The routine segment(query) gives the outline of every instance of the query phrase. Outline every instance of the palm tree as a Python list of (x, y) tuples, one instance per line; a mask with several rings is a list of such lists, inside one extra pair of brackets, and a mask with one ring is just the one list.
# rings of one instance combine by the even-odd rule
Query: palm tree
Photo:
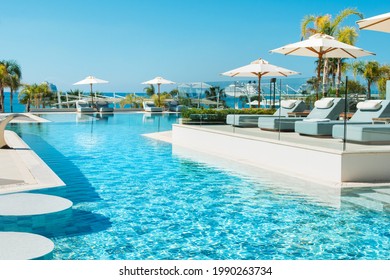
[[(325, 34), (336, 37), (336, 39), (342, 40), (348, 37), (346, 34), (347, 32), (344, 28), (340, 28), (341, 23), (348, 17), (352, 15), (355, 15), (363, 19), (363, 15), (355, 8), (348, 8), (341, 11), (332, 21), (332, 16), (328, 14), (324, 15), (316, 16), (312, 15), (308, 15), (303, 18), (301, 25), (301, 39), (306, 38), (317, 33)], [(324, 96), (326, 95), (326, 86), (328, 82), (328, 59), (324, 59), (324, 63), (318, 63), (323, 65), (323, 87), (322, 91)], [(348, 27), (348, 30), (353, 29), (353, 27)], [(340, 71), (341, 71), (341, 64), (339, 67)], [(339, 75), (341, 81), (341, 74), (337, 74)], [(356, 38), (357, 34), (355, 30)], [(355, 42), (352, 39), (351, 42)]]
[(10, 109), (12, 113), (13, 111), (13, 94), (20, 86), (21, 78), (22, 76), (21, 69), (17, 62), (13, 60), (10, 60), (6, 61), (0, 61), (0, 65), (3, 65), (5, 69), (5, 72), (3, 72), (0, 78), (2, 80), (0, 83), (2, 112), (4, 112), (4, 88), (9, 86), (10, 90)]
[(24, 88), (20, 91), (19, 96), (19, 102), (26, 105), (26, 112), (30, 112), (31, 103), (35, 98), (38, 86), (37, 84), (33, 84), (31, 85), (24, 85)]
[(19, 102), (26, 105), (26, 111), (30, 113), (31, 103), (33, 102), (35, 107), (37, 108), (41, 106), (42, 104), (44, 107), (44, 100), (52, 98), (51, 97), (52, 93), (47, 83), (43, 83), (39, 85), (37, 84), (28, 85), (24, 85), (24, 87), (20, 93), (19, 94)]
[(383, 65), (381, 68), (382, 76), (379, 78), (378, 83), (378, 88), (381, 94), (381, 98), (384, 98), (383, 94), (384, 95), (386, 92), (386, 84), (390, 79), (390, 65)]
[[(347, 44), (352, 45), (354, 45), (358, 36), (356, 29), (353, 27), (346, 26), (339, 29), (336, 38), (340, 41)], [(341, 82), (341, 75), (343, 68), (342, 63), (343, 65), (343, 59), (339, 58), (337, 60), (337, 75), (336, 92), (336, 96), (339, 96), (339, 89)]]
[(379, 63), (376, 61), (369, 61), (365, 63), (365, 65), (364, 70), (362, 76), (366, 79), (367, 83), (367, 99), (370, 99), (371, 97), (371, 85), (379, 80), (379, 79), (382, 75), (381, 67)]
[(4, 92), (5, 82), (7, 75), (7, 70), (5, 66), (5, 65), (0, 63), (0, 112), (4, 112)]
[(349, 69), (352, 70), (353, 76), (354, 76), (354, 80), (357, 81), (357, 77), (363, 74), (365, 66), (365, 63), (366, 62), (357, 60), (349, 64)]
[(154, 95), (155, 93), (155, 89), (154, 85), (149, 85), (149, 86), (144, 88), (144, 90), (149, 97), (150, 95), (150, 97)]

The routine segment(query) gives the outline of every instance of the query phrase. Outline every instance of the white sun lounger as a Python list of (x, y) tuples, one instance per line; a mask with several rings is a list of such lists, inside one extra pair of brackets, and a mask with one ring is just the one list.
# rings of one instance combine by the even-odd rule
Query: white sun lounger
[(321, 121), (334, 120), (338, 119), (340, 113), (344, 111), (344, 98), (323, 98), (315, 102), (315, 106), (313, 110), (309, 114), (306, 118), (293, 117), (283, 118), (277, 118), (271, 119), (260, 117), (258, 120), (258, 124), (259, 128), (263, 130), (279, 131), (288, 131), (290, 132), (295, 130), (295, 123), (298, 121), (303, 121), (304, 119), (318, 122)]
[(227, 115), (226, 122), (227, 124), (240, 127), (258, 127), (258, 117), (270, 118), (287, 117), (289, 112), (301, 112), (305, 110), (306, 106), (304, 102), (299, 100), (281, 100), (281, 107), (272, 115), (264, 115), (256, 114), (252, 115), (238, 114), (231, 114)]
[[(352, 125), (367, 124), (371, 124), (373, 118), (390, 117), (390, 100), (366, 100), (357, 104), (357, 110), (349, 121), (347, 121), (347, 126)], [(332, 136), (332, 129), (334, 125), (343, 125), (344, 121), (340, 120), (332, 120), (312, 121), (308, 121), (305, 120), (301, 121), (297, 121), (295, 124), (295, 132), (299, 133), (303, 135), (318, 136)]]
[(161, 107), (159, 107), (155, 106), (154, 102), (148, 101), (144, 101), (143, 104), (144, 110), (147, 112), (163, 112), (163, 108)]

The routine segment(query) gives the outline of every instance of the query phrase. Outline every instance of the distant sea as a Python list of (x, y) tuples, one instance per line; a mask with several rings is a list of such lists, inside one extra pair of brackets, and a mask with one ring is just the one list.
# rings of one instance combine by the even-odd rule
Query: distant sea
[[(282, 89), (282, 92), (289, 95), (289, 98), (294, 98), (295, 93), (301, 89), (305, 88), (305, 83), (310, 78), (301, 78), (303, 77), (295, 78), (290, 77), (286, 78), (278, 78), (276, 81), (277, 93), (278, 89)], [(199, 93), (199, 98), (204, 98), (204, 90), (194, 89), (192, 93), (188, 92), (188, 87), (182, 87), (179, 83), (178, 86), (179, 92), (184, 92), (188, 93), (191, 98), (197, 98)], [(264, 78), (261, 83), (263, 92), (266, 99), (271, 99), (270, 85), (270, 78)], [(25, 105), (18, 103), (18, 94), (15, 92), (13, 102), (13, 112), (18, 113), (25, 112)], [(226, 106), (233, 108), (237, 102), (239, 107), (243, 107), (241, 106), (247, 101), (239, 102), (231, 96), (227, 96), (224, 98)], [(217, 82), (205, 82), (212, 86), (218, 86), (221, 88), (225, 88), (237, 82), (232, 79), (231, 81)], [(113, 97), (114, 95), (124, 97), (130, 92), (119, 92), (102, 92), (98, 93), (108, 97)], [(10, 93), (5, 91), (5, 112), (10, 112)], [(240, 83), (245, 83), (249, 82), (256, 83), (256, 79), (246, 80), (242, 79), (237, 81)], [(137, 96), (144, 97), (148, 96), (143, 91), (138, 93), (135, 93)], [(373, 86), (372, 91), (372, 95), (377, 95), (377, 90), (376, 86)], [(276, 103), (278, 100), (278, 92), (276, 95)], [(118, 103), (116, 106), (119, 107)]]

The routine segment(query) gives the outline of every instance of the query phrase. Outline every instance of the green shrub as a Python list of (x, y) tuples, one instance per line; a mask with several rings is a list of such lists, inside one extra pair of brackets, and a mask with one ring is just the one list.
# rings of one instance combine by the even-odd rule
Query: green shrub
[(272, 114), (277, 110), (273, 109), (265, 109), (261, 108), (259, 109), (255, 108), (241, 109), (206, 109), (200, 108), (202, 109), (194, 108), (188, 108), (182, 112), (182, 117), (185, 118), (189, 118), (195, 120), (199, 120), (201, 117), (201, 115), (206, 115), (201, 119), (218, 120), (226, 120), (226, 116), (229, 114)]

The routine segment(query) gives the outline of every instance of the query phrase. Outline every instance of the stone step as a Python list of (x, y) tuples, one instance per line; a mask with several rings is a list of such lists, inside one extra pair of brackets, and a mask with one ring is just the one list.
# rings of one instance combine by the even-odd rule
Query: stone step
[(390, 195), (385, 194), (383, 193), (379, 193), (373, 192), (371, 193), (360, 193), (359, 196), (367, 198), (384, 203), (389, 204), (390, 204)]
[(377, 189), (373, 189), (375, 192), (382, 193), (390, 195), (390, 188), (381, 188)]
[(383, 207), (384, 208), (382, 203), (368, 199), (361, 197), (345, 196), (340, 199), (344, 202), (346, 202), (359, 206), (372, 210), (377, 211), (383, 211)]

